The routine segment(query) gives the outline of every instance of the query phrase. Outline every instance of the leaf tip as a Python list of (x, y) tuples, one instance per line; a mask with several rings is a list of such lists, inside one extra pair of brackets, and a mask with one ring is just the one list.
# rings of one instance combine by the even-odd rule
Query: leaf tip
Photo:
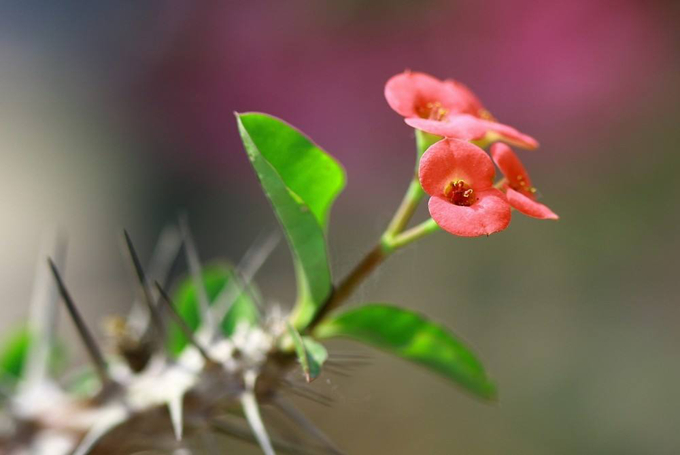
[(480, 396), (484, 399), (491, 404), (498, 404), (500, 400), (499, 399), (498, 391), (494, 383), (488, 380), (483, 391), (481, 391)]

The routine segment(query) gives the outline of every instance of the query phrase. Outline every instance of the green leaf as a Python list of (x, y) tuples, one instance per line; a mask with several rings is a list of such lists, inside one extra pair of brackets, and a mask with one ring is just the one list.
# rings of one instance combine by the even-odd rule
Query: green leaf
[(21, 378), (27, 358), (32, 340), (32, 335), (27, 327), (22, 327), (9, 335), (0, 346), (0, 382), (12, 384)]
[(266, 195), (270, 201), (286, 235), (293, 254), (298, 285), (298, 298), (293, 318), (295, 327), (302, 329), (307, 326), (332, 289), (325, 235), (331, 205), (346, 183), (343, 169), (336, 161), (297, 130), (281, 120), (260, 113), (237, 114), (238, 126), (245, 148)]
[(323, 345), (308, 337), (304, 337), (302, 338), (309, 361), (309, 382), (317, 378), (321, 371), (322, 366), (328, 357), (327, 351)]
[[(31, 353), (31, 346), (37, 340), (36, 332), (30, 330), (28, 325), (23, 325), (16, 329), (0, 343), (0, 384), (4, 384), (10, 387), (14, 386), (18, 380), (22, 379), (26, 371), (28, 358)], [(50, 347), (48, 355), (48, 372), (53, 375), (57, 375), (65, 369), (68, 357), (67, 349), (61, 340), (56, 339)]]
[[(179, 314), (184, 320), (190, 329), (195, 331), (200, 326), (200, 308), (196, 290), (192, 278), (188, 276), (179, 286), (174, 295), (173, 301)], [(259, 318), (257, 307), (247, 292), (243, 292), (236, 299), (225, 316), (221, 324), (223, 334), (228, 337), (232, 335), (240, 322), (251, 324), (256, 324)], [(232, 266), (224, 264), (215, 264), (203, 268), (203, 281), (211, 304), (215, 302), (217, 298), (231, 280), (237, 279)], [(180, 327), (172, 323), (169, 328), (169, 351), (175, 355), (179, 354), (189, 342)], [(254, 285), (250, 285), (252, 291)]]
[(288, 331), (292, 339), (296, 354), (305, 375), (307, 382), (311, 382), (310, 368), (309, 363), (309, 358), (302, 338), (298, 331), (294, 328), (292, 324), (288, 323)]
[(469, 391), (482, 398), (491, 399), (495, 397), (495, 387), (487, 376), (481, 363), (471, 350), (444, 328), (430, 322), (420, 315), (411, 311), (384, 304), (368, 304), (357, 309), (351, 310), (324, 321), (315, 329), (314, 334), (317, 338), (346, 337), (380, 348), (406, 359), (425, 366), (462, 386)]
[(328, 356), (326, 349), (320, 344), (308, 337), (302, 337), (296, 329), (290, 324), (288, 324), (288, 330), (294, 345), (297, 356), (303, 370), (307, 382), (311, 382), (318, 377), (321, 371), (321, 367), (326, 360)]
[(242, 128), (258, 150), (247, 150), (249, 155), (259, 153), (275, 170), (286, 187), (300, 198), (313, 214), (320, 226), (326, 228), (332, 203), (345, 186), (345, 174), (343, 168), (329, 155), (298, 130), (279, 119), (264, 114), (254, 113), (247, 113), (238, 115)]
[[(24, 376), (26, 367), (31, 348), (37, 337), (35, 333), (29, 329), (28, 324), (17, 329), (6, 338), (0, 346), (0, 383), (5, 383), (11, 386)], [(63, 371), (66, 365), (68, 357), (67, 349), (61, 340), (56, 339), (50, 347), (48, 357), (48, 372), (54, 375), (58, 374)]]

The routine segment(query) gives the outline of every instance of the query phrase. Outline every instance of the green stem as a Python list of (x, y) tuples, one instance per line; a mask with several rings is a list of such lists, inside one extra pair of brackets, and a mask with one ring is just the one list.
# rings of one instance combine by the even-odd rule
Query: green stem
[(383, 244), (402, 232), (410, 220), (425, 194), (419, 181), (418, 173), (420, 158), (430, 146), (442, 139), (441, 137), (415, 130), (417, 151), (414, 175), (400, 205), (382, 237), (381, 241)]
[(506, 182), (507, 181), (506, 178), (502, 178), (496, 182), (493, 186), (495, 188), (501, 190)]
[(384, 250), (381, 244), (379, 244), (365, 256), (362, 260), (338, 286), (334, 290), (329, 298), (317, 313), (312, 321), (306, 329), (311, 330), (329, 313), (345, 301), (365, 278), (380, 264), (381, 264), (390, 253)]
[(389, 245), (392, 251), (397, 250), (440, 229), (434, 220), (431, 218), (400, 234), (392, 239)]
[(395, 236), (387, 237), (383, 236), (381, 243), (372, 249), (339, 285), (335, 289), (333, 293), (316, 315), (314, 319), (308, 327), (308, 331), (314, 327), (328, 314), (343, 303), (354, 291), (378, 266), (394, 252), (430, 234), (439, 230), (439, 226), (431, 218)]
[(414, 176), (400, 205), (382, 237), (383, 238), (391, 238), (402, 232), (412, 217), (420, 202), (425, 194), (418, 179)]
[(425, 195), (417, 175), (418, 166), (420, 158), (426, 149), (442, 138), (417, 131), (416, 132), (417, 157), (415, 175), (411, 181), (399, 207), (382, 236), (379, 243), (364, 257), (342, 282), (337, 285), (331, 295), (322, 306), (306, 329), (308, 331), (312, 329), (332, 311), (346, 301), (354, 291), (384, 260), (397, 250), (437, 230), (438, 226), (430, 219), (410, 229), (404, 231), (420, 203)]

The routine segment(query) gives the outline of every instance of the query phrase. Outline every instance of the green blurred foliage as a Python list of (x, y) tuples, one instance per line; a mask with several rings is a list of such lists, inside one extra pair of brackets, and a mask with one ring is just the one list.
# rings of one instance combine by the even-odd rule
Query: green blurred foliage
[[(259, 320), (259, 314), (256, 305), (251, 296), (258, 292), (252, 284), (248, 285), (250, 289), (245, 288), (242, 284), (238, 285), (234, 300), (221, 323), (222, 333), (227, 337), (231, 336), (240, 323), (255, 324)], [(201, 322), (200, 311), (196, 289), (192, 277), (187, 277), (178, 286), (173, 298), (177, 311), (190, 329), (194, 331), (199, 327)], [(217, 298), (233, 280), (239, 280), (233, 267), (224, 263), (208, 265), (203, 271), (203, 281), (210, 303), (215, 304)], [(190, 342), (176, 322), (169, 325), (169, 339), (168, 344), (170, 352), (175, 355), (179, 354)]]

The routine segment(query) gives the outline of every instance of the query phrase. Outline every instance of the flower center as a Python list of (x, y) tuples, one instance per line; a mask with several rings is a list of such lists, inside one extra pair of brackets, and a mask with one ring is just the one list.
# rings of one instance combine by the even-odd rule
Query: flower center
[(537, 191), (536, 188), (530, 185), (522, 175), (518, 175), (513, 183), (509, 185), (512, 189), (534, 198)]
[(432, 120), (439, 121), (443, 120), (448, 113), (448, 110), (444, 108), (440, 102), (436, 101), (432, 102), (420, 103), (416, 108), (416, 112), (420, 118)]
[(477, 117), (482, 119), (485, 120), (492, 121), (496, 122), (496, 118), (487, 110), (483, 108), (481, 108), (477, 113)]
[(452, 203), (459, 206), (471, 206), (477, 199), (473, 189), (462, 180), (456, 180), (448, 183), (443, 192), (445, 197)]

